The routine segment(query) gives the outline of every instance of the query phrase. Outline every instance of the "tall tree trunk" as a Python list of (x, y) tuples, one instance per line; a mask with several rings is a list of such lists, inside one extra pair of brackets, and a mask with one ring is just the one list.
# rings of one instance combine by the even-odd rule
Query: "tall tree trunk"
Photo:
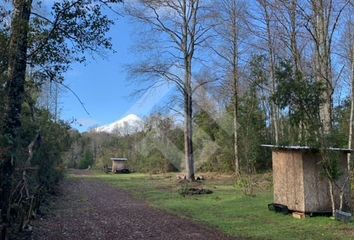
[(192, 114), (193, 116), (192, 107), (192, 92), (191, 79), (192, 75), (191, 66), (191, 59), (188, 55), (185, 59), (185, 65), (186, 69), (185, 78), (185, 90), (186, 90), (184, 98), (185, 98), (184, 105), (185, 103), (184, 112), (185, 116), (184, 125), (184, 131), (185, 155), (187, 175), (187, 179), (193, 181), (195, 180), (194, 164), (193, 141), (193, 133)]
[[(24, 97), (24, 88), (26, 71), (27, 39), (31, 10), (32, 0), (14, 0), (13, 3), (14, 7), (14, 11), (11, 28), (11, 36), (9, 48), (8, 78), (6, 84), (6, 97), (3, 130), (3, 135), (5, 139), (5, 153), (1, 161), (0, 177), (1, 191), (0, 199), (2, 220), (6, 225), (9, 224), (10, 204), (9, 200), (12, 188), (12, 181), (16, 157), (16, 153), (18, 136), (18, 132), (21, 125), (21, 110)], [(1, 236), (6, 236), (6, 226), (5, 227)]]
[(291, 34), (290, 39), (291, 50), (295, 68), (295, 72), (298, 73), (302, 73), (301, 55), (300, 54), (298, 46), (297, 31), (297, 10), (298, 0), (292, 0), (290, 4), (290, 8), (289, 11), (291, 28), (290, 33)]
[(233, 113), (234, 147), (234, 151), (235, 173), (237, 177), (240, 176), (241, 171), (240, 170), (240, 163), (238, 151), (238, 24), (237, 19), (238, 21), (238, 16), (236, 2), (235, 0), (231, 4), (231, 17), (231, 28), (232, 54), (232, 68), (233, 90)]
[[(290, 46), (292, 58), (293, 59), (294, 69), (295, 74), (303, 74), (301, 59), (301, 57), (298, 45), (297, 22), (297, 12), (298, 0), (291, 0), (289, 7), (288, 5), (288, 10), (290, 21)], [(303, 122), (300, 119), (299, 126), (298, 143), (301, 144), (303, 143), (303, 139), (305, 139), (305, 135), (306, 135)]]
[(315, 18), (314, 21), (314, 32), (316, 52), (316, 58), (315, 56), (316, 64), (316, 77), (318, 82), (322, 83), (325, 89), (322, 96), (324, 101), (320, 108), (320, 117), (324, 131), (324, 133), (329, 133), (332, 127), (332, 114), (333, 92), (332, 77), (331, 54), (331, 43), (329, 28), (330, 15), (326, 12), (333, 12), (332, 5), (326, 6), (325, 0), (313, 0), (312, 3), (313, 13)]
[[(353, 137), (353, 131), (354, 105), (354, 44), (352, 45), (351, 54), (351, 96), (351, 103), (350, 114), (349, 127), (348, 146), (349, 149), (352, 149), (353, 145), (352, 143)], [(348, 153), (347, 158), (347, 164), (348, 172), (351, 173), (351, 153)]]
[(236, 89), (234, 93), (233, 108), (233, 119), (234, 137), (234, 146), (235, 168), (235, 172), (236, 176), (240, 176), (240, 164), (238, 154), (238, 103), (237, 84), (237, 77), (234, 77), (234, 89)]
[(239, 64), (239, 47), (240, 31), (240, 27), (245, 7), (242, 2), (235, 0), (221, 0), (219, 8), (215, 11), (219, 12), (220, 30), (217, 31), (220, 37), (221, 43), (221, 48), (217, 53), (225, 63), (226, 76), (230, 76), (230, 83), (231, 101), (230, 105), (232, 110), (233, 118), (233, 145), (234, 167), (236, 178), (240, 176), (241, 171), (238, 145), (239, 145), (238, 116), (238, 88), (239, 76), (238, 72)]
[[(175, 84), (182, 95), (184, 102), (184, 151), (186, 166), (187, 176), (189, 180), (194, 180), (195, 175), (194, 170), (193, 141), (193, 130), (192, 117), (193, 113), (192, 106), (192, 93), (197, 87), (192, 86), (192, 62), (194, 58), (195, 49), (202, 45), (212, 36), (207, 32), (211, 32), (211, 28), (207, 27), (210, 17), (208, 12), (212, 13), (208, 6), (209, 4), (199, 0), (186, 0), (170, 1), (139, 1), (139, 3), (128, 4), (128, 13), (140, 22), (151, 26), (155, 33), (160, 33), (159, 42), (161, 39), (161, 58), (157, 61), (152, 61), (152, 67), (149, 63), (144, 65), (141, 69), (137, 70), (140, 74), (154, 76), (153, 81), (162, 79)], [(183, 66), (183, 79), (175, 71)], [(205, 6), (199, 15), (199, 9), (202, 2)], [(172, 65), (171, 64), (171, 56), (175, 56)], [(161, 59), (163, 63), (161, 67), (155, 65), (161, 65)], [(182, 59), (177, 56), (184, 56)], [(134, 7), (140, 5), (141, 7)], [(174, 49), (170, 51), (167, 49)]]
[[(271, 86), (271, 90), (272, 94), (274, 94), (276, 90), (275, 68), (275, 55), (274, 50), (273, 35), (272, 35), (270, 23), (271, 23), (271, 15), (270, 17), (268, 2), (264, 1), (261, 1), (265, 16), (265, 20), (267, 35), (267, 40), (269, 59), (270, 76)], [(276, 145), (280, 144), (279, 143), (279, 126), (278, 128), (279, 118), (278, 116), (279, 112), (278, 107), (272, 101), (271, 106), (271, 118), (273, 130), (274, 140)]]
[(332, 213), (333, 218), (335, 215), (335, 209), (336, 211), (335, 203), (334, 188), (334, 184), (332, 180), (330, 179), (328, 179), (329, 189), (331, 203)]

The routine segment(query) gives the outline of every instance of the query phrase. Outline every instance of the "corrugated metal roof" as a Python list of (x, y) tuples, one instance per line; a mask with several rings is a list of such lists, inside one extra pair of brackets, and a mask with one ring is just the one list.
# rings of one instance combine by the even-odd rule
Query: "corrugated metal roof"
[[(313, 148), (308, 146), (289, 146), (271, 145), (263, 144), (262, 147), (266, 147), (274, 149), (280, 149), (278, 150), (285, 149), (290, 150), (307, 151), (319, 151), (321, 150), (317, 148)], [(347, 153), (350, 153), (354, 151), (351, 149), (339, 148), (335, 148), (329, 147), (331, 148), (327, 148), (327, 150), (332, 151), (339, 151)]]
[(129, 159), (125, 158), (111, 158), (112, 161), (126, 161)]

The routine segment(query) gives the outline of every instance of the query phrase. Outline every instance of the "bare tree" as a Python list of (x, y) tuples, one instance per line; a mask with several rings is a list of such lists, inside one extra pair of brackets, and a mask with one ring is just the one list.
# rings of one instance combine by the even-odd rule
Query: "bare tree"
[[(272, 9), (272, 5), (270, 0), (257, 0), (257, 1), (261, 8), (263, 17), (263, 21), (265, 26), (265, 37), (261, 37), (266, 41), (267, 47), (267, 53), (269, 60), (269, 74), (271, 88), (270, 86), (271, 95), (275, 93), (277, 85), (275, 77), (276, 65), (276, 56), (275, 43), (276, 39), (275, 34), (272, 27), (272, 23), (274, 20), (274, 15)], [(271, 120), (274, 133), (274, 139), (276, 144), (279, 144), (279, 109), (272, 101), (271, 106)]]
[[(144, 76), (148, 86), (142, 90), (145, 90), (168, 83), (173, 83), (177, 88), (183, 97), (184, 121), (184, 146), (187, 175), (187, 179), (194, 180), (194, 167), (193, 144), (192, 139), (193, 133), (192, 114), (193, 116), (192, 101), (192, 96), (197, 87), (207, 83), (200, 84), (197, 86), (193, 86), (193, 66), (196, 59), (195, 55), (197, 48), (201, 46), (211, 35), (207, 35), (212, 27), (205, 22), (209, 17), (207, 7), (198, 0), (143, 0), (138, 3), (133, 3), (127, 6), (127, 13), (135, 19), (144, 24), (149, 28), (150, 34), (150, 39), (144, 39), (149, 45), (140, 45), (141, 49), (149, 52), (149, 59), (135, 66), (131, 71), (133, 75), (139, 78)], [(155, 50), (156, 55), (152, 54)]]
[(54, 121), (56, 121), (59, 119), (60, 111), (60, 104), (59, 100), (63, 90), (60, 86), (58, 82), (52, 81), (48, 81), (50, 82), (46, 82), (42, 83), (41, 88), (40, 94), (38, 102), (39, 106), (43, 107), (43, 108), (52, 113)]
[(305, 46), (300, 46), (299, 42), (300, 34), (304, 35), (301, 28), (301, 24), (298, 14), (299, 10), (298, 5), (299, 0), (275, 0), (272, 7), (274, 8), (275, 12), (274, 16), (277, 21), (279, 30), (279, 35), (278, 36), (283, 43), (287, 52), (291, 53), (286, 56), (292, 60), (294, 67), (295, 72), (303, 72), (302, 54), (302, 50)]
[[(299, 9), (298, 5), (301, 0), (276, 0), (272, 3), (272, 7), (274, 12), (274, 17), (277, 23), (277, 35), (279, 40), (285, 48), (282, 48), (283, 53), (277, 54), (286, 59), (290, 59), (292, 63), (294, 73), (299, 77), (303, 78), (309, 72), (306, 68), (306, 57), (303, 50), (307, 49), (308, 34), (303, 26), (299, 13)], [(298, 138), (300, 142), (306, 134), (305, 127), (301, 120), (299, 123), (299, 131)], [(282, 132), (282, 128), (280, 131)]]
[(238, 0), (221, 0), (217, 2), (218, 6), (217, 10), (219, 13), (217, 19), (219, 23), (216, 25), (217, 41), (218, 42), (217, 46), (210, 46), (214, 51), (222, 62), (222, 68), (224, 69), (226, 78), (230, 78), (231, 82), (229, 89), (231, 89), (232, 96), (233, 124), (234, 150), (234, 156), (235, 172), (236, 176), (240, 176), (240, 162), (238, 150), (239, 137), (238, 136), (238, 122), (239, 88), (240, 77), (239, 70), (239, 62), (241, 51), (241, 46), (243, 41), (246, 36), (245, 32), (246, 18), (246, 5), (244, 1)]
[[(348, 144), (348, 148), (352, 150), (353, 144), (353, 132), (354, 110), (354, 24), (353, 17), (354, 16), (350, 15), (347, 20), (346, 25), (346, 46), (347, 56), (349, 60), (350, 70), (351, 85), (350, 112), (349, 127)], [(349, 152), (347, 156), (348, 172), (351, 172), (351, 155)], [(354, 9), (354, 3), (349, 8), (352, 12)], [(350, 14), (350, 10), (349, 13)]]
[(320, 115), (324, 132), (328, 134), (332, 127), (333, 97), (335, 87), (333, 80), (332, 57), (333, 43), (334, 37), (338, 27), (342, 13), (349, 4), (350, 0), (342, 1), (339, 2), (331, 0), (308, 0), (309, 7), (303, 7), (298, 4), (301, 14), (306, 21), (305, 26), (312, 38), (314, 46), (314, 58), (315, 74), (317, 81), (322, 83), (325, 89), (323, 95), (324, 102), (320, 108)]

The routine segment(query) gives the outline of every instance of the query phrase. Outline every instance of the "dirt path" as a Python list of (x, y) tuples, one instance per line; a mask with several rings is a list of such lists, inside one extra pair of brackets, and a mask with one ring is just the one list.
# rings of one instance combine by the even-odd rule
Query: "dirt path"
[(218, 232), (192, 222), (149, 207), (146, 203), (135, 199), (125, 191), (114, 188), (103, 182), (81, 178), (65, 180), (62, 187), (63, 191), (62, 195), (56, 201), (50, 215), (46, 216), (45, 218), (34, 222), (34, 231), (31, 238), (37, 240), (57, 240), (61, 239), (70, 240), (85, 240), (90, 239), (94, 240), (133, 239), (172, 239), (191, 239), (195, 240), (202, 239), (232, 239)]

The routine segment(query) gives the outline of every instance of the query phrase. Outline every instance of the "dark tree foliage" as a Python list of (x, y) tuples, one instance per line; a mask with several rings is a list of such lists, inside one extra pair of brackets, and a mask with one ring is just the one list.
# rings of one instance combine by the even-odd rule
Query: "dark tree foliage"
[(350, 119), (350, 99), (344, 99), (344, 100), (341, 104), (334, 107), (332, 135), (333, 139), (332, 142), (335, 143), (334, 147), (342, 147), (347, 146), (348, 142), (347, 141), (349, 133), (349, 124), (348, 119)]
[[(45, 81), (63, 82), (63, 74), (73, 62), (85, 62), (86, 53), (102, 53), (101, 50), (111, 49), (110, 39), (106, 35), (112, 22), (103, 12), (103, 7), (110, 7), (110, 4), (120, 2), (119, 0), (65, 0), (54, 3), (50, 16), (42, 16), (34, 11), (31, 0), (14, 0), (11, 10), (0, 9), (0, 17), (7, 16), (7, 21), (0, 20), (0, 98), (1, 102), (0, 133), (0, 193), (1, 222), (2, 226), (1, 239), (6, 237), (6, 229), (11, 226), (13, 211), (21, 213), (26, 209), (24, 205), (13, 207), (13, 197), (19, 190), (18, 186), (25, 183), (24, 176), (37, 176), (35, 182), (41, 190), (48, 190), (57, 180), (55, 172), (62, 160), (61, 155), (70, 144), (66, 140), (71, 138), (61, 138), (67, 135), (68, 129), (65, 123), (60, 122), (53, 122), (53, 116), (36, 108), (37, 96), (33, 93), (39, 90), (41, 85)], [(33, 166), (39, 170), (34, 174), (27, 171)], [(38, 191), (33, 191), (34, 196), (38, 200)], [(32, 123), (27, 126), (26, 121), (30, 121)], [(24, 224), (24, 219), (20, 220), (21, 224)], [(26, 117), (27, 111), (31, 117)], [(20, 175), (17, 170), (24, 172)], [(20, 192), (18, 196), (24, 196)], [(23, 198), (16, 201), (21, 202)]]
[(324, 90), (322, 83), (317, 81), (312, 76), (305, 78), (300, 72), (294, 72), (291, 62), (286, 60), (280, 62), (279, 66), (276, 70), (276, 78), (278, 82), (277, 90), (272, 97), (272, 99), (282, 110), (287, 112), (291, 130), (290, 134), (288, 136), (292, 139), (283, 139), (284, 143), (295, 142), (301, 144), (313, 146), (318, 144), (318, 140), (321, 129), (320, 113), (319, 113), (321, 104), (323, 103), (322, 94)]
[(32, 213), (38, 210), (41, 204), (48, 194), (54, 191), (58, 182), (63, 177), (63, 154), (70, 146), (72, 141), (69, 135), (70, 126), (66, 123), (61, 121), (54, 122), (51, 113), (45, 110), (40, 109), (33, 105), (34, 101), (28, 93), (32, 93), (38, 91), (30, 81), (27, 81), (25, 90), (26, 94), (24, 103), (22, 107), (21, 122), (21, 126), (17, 142), (16, 157), (16, 162), (14, 162), (13, 185), (9, 209), (11, 226), (9, 233), (13, 233), (17, 230), (21, 230), (26, 227), (31, 219)]
[(103, 13), (103, 8), (109, 4), (119, 2), (118, 0), (103, 1), (95, 0), (66, 0), (56, 2), (52, 8), (50, 17), (42, 16), (32, 11), (31, 26), (31, 30), (29, 36), (29, 45), (28, 62), (35, 70), (33, 74), (36, 79), (40, 81), (47, 80), (62, 82), (63, 78), (62, 74), (68, 69), (71, 63), (76, 62), (84, 62), (88, 53), (96, 53), (103, 54), (105, 49), (111, 50), (112, 46), (110, 37), (105, 36), (114, 22)]
[[(232, 131), (227, 131), (227, 129), (232, 129), (233, 122), (232, 117), (232, 106), (231, 104), (225, 109), (225, 113), (220, 118), (218, 123), (206, 112), (202, 110), (197, 113), (194, 117), (195, 121), (195, 133), (194, 140), (196, 152), (196, 159), (201, 162), (198, 170), (203, 171), (232, 172), (235, 168), (234, 164), (233, 137)], [(268, 142), (268, 131), (265, 119), (265, 114), (261, 108), (257, 93), (257, 85), (255, 82), (249, 89), (239, 97), (238, 130), (240, 139), (238, 143), (240, 164), (241, 172), (251, 173), (271, 168), (269, 158), (265, 150), (259, 146), (265, 142)], [(224, 126), (220, 128), (220, 122)], [(209, 153), (203, 155), (203, 151)]]
[[(6, 33), (3, 29), (0, 29), (0, 102), (2, 103), (5, 101), (5, 97), (4, 90), (6, 80), (6, 76), (5, 72), (8, 64), (8, 58), (6, 53), (7, 51), (8, 41), (9, 39)], [(3, 113), (4, 111), (4, 105), (5, 104), (0, 104), (0, 112)], [(0, 116), (0, 124), (3, 120), (4, 115), (2, 113)]]
[(8, 64), (8, 58), (6, 53), (7, 51), (8, 42), (9, 38), (5, 31), (1, 31), (0, 29), (0, 57), (1, 55), (0, 62), (0, 83), (4, 84), (5, 78), (4, 74)]
[(239, 124), (240, 128), (240, 150), (241, 148), (240, 157), (243, 162), (243, 168), (244, 172), (249, 173), (253, 173), (256, 171), (263, 171), (271, 168), (271, 163), (268, 151), (260, 146), (265, 142), (269, 142), (268, 135), (268, 130), (266, 124), (264, 111), (260, 108), (260, 102), (257, 96), (257, 89), (256, 85), (250, 86), (250, 88), (242, 98), (240, 106), (240, 120)]
[(210, 117), (208, 112), (207, 112), (203, 110), (199, 110), (201, 111), (194, 116), (194, 121), (198, 128), (208, 134), (208, 135), (212, 141), (215, 141), (216, 139), (217, 132), (219, 131), (219, 127), (215, 120)]
[(94, 157), (92, 151), (89, 149), (87, 149), (84, 154), (83, 158), (80, 160), (79, 164), (79, 168), (82, 169), (87, 169), (87, 168), (92, 166), (94, 163)]
[(16, 160), (16, 152), (19, 146), (19, 132), (21, 125), (21, 116), (22, 104), (24, 100), (24, 90), (26, 71), (26, 58), (28, 38), (27, 39), (32, 0), (13, 0), (14, 11), (11, 24), (11, 36), (9, 42), (7, 54), (8, 60), (6, 71), (6, 80), (4, 88), (4, 104), (3, 118), (0, 124), (0, 148), (1, 152), (0, 173), (0, 197), (1, 219), (5, 226), (1, 230), (1, 238), (6, 238), (7, 227), (11, 224), (11, 209), (14, 168)]
[[(201, 109), (194, 115), (195, 131), (194, 141), (196, 152), (196, 158), (199, 163), (199, 171), (222, 171), (226, 172), (231, 171), (233, 167), (232, 136), (227, 133), (222, 129), (220, 127), (216, 121), (211, 117), (207, 111)], [(219, 147), (215, 148), (215, 145), (224, 147)], [(222, 141), (226, 139), (227, 137), (227, 141)], [(229, 143), (226, 142), (230, 141)]]

